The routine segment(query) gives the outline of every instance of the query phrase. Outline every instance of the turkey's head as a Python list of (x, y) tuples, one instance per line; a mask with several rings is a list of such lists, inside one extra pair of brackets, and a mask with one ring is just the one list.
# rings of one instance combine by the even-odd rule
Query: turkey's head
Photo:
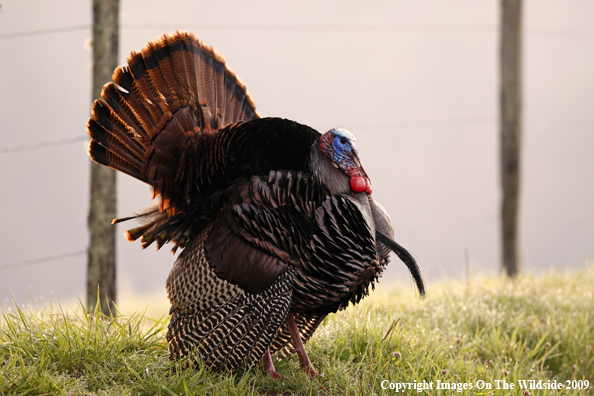
[(351, 190), (356, 193), (365, 192), (369, 195), (371, 195), (373, 188), (371, 181), (367, 175), (362, 165), (355, 147), (355, 138), (348, 130), (337, 128), (330, 130), (321, 136), (319, 143), (319, 148), (321, 152), (332, 165), (333, 167), (338, 169), (346, 175), (349, 179), (349, 185)]

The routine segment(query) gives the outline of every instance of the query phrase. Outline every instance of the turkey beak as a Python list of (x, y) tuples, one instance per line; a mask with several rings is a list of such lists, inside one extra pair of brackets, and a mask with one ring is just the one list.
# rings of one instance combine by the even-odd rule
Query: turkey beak
[[(346, 152), (346, 154), (354, 163), (357, 167), (361, 168), (364, 174), (365, 173), (359, 159), (357, 151), (353, 148), (352, 151), (348, 152)], [(365, 176), (367, 176), (366, 173)]]

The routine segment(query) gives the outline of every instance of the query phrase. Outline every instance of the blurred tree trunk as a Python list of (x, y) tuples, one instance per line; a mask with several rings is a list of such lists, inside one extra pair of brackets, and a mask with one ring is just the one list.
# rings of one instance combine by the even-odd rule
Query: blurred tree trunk
[(502, 267), (511, 278), (520, 273), (518, 220), (519, 202), (521, 134), (521, 112), (522, 108), (521, 81), (521, 34), (522, 0), (501, 0), (501, 40), (500, 44), (501, 66), (500, 128), (501, 138), (500, 144), (501, 156), (501, 167), (502, 201), (501, 211), (502, 251)]
[[(101, 297), (101, 311), (108, 316), (116, 299), (115, 228), (111, 223), (116, 216), (116, 178), (115, 171), (92, 161), (91, 168), (91, 187), (90, 208), (88, 220), (91, 240), (88, 250), (87, 281), (87, 307), (91, 312), (97, 304), (98, 292)], [(93, 0), (93, 81), (92, 96), (94, 100), (100, 97), (103, 85), (111, 80), (112, 74), (117, 65), (119, 32), (118, 22), (119, 6), (119, 0)]]

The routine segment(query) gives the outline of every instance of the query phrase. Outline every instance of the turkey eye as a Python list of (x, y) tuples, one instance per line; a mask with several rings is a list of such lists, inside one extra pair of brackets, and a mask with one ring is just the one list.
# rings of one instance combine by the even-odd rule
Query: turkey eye
[(347, 143), (347, 139), (345, 137), (341, 137), (340, 141), (341, 141), (342, 144), (346, 144)]

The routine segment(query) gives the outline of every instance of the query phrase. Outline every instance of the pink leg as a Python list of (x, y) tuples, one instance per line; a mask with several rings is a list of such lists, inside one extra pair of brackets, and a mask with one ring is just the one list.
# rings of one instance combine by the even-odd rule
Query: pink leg
[(270, 353), (268, 349), (267, 349), (263, 359), (264, 366), (266, 371), (272, 378), (276, 379), (283, 378), (283, 376), (282, 376), (276, 372), (272, 358)]
[(307, 373), (313, 378), (318, 375), (311, 363), (309, 358), (306, 352), (294, 318), (293, 314), (288, 314), (286, 319), (286, 323), (292, 338), (293, 344), (298, 355), (301, 363), (302, 368), (305, 368)]

